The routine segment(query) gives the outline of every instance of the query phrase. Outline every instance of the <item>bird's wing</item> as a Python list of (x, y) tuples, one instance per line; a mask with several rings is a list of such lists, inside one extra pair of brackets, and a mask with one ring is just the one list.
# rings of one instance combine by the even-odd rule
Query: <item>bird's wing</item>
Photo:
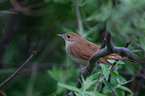
[(95, 53), (98, 48), (97, 45), (93, 45), (93, 43), (87, 43), (89, 42), (86, 43), (74, 44), (70, 46), (70, 50), (73, 56), (88, 60), (89, 60), (91, 56)]
[[(98, 46), (95, 44), (91, 42), (87, 42), (83, 43), (84, 42), (77, 44), (73, 44), (70, 46), (70, 50), (73, 56), (87, 60), (89, 60), (92, 55), (101, 48), (99, 47), (101, 46)], [(102, 59), (101, 57), (99, 62), (102, 63), (110, 65), (110, 63), (106, 60), (105, 59), (121, 60), (122, 60), (122, 57), (116, 54), (111, 54), (106, 56), (105, 55)]]
[(121, 56), (114, 53), (113, 54), (109, 54), (109, 55), (103, 57), (106, 59), (118, 60), (122, 60), (122, 57)]

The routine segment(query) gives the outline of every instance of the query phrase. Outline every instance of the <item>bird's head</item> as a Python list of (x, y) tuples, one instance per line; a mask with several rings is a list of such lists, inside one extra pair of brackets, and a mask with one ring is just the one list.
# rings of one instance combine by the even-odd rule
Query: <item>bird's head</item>
[(75, 33), (66, 33), (64, 34), (56, 34), (61, 37), (65, 40), (66, 43), (73, 43), (77, 42), (82, 38), (80, 36)]

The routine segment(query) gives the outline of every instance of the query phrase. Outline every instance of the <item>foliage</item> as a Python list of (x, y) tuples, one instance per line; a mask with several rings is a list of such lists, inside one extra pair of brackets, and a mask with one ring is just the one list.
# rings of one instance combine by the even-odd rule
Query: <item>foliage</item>
[[(100, 96), (108, 96), (108, 95), (110, 96), (111, 94), (115, 94), (115, 96), (123, 96), (125, 95), (125, 91), (129, 92), (130, 94), (130, 96), (133, 96), (133, 94), (131, 90), (124, 85), (126, 84), (132, 81), (132, 80), (127, 81), (125, 78), (120, 75), (119, 75), (118, 71), (118, 67), (115, 68), (114, 71), (109, 74), (108, 73), (110, 71), (108, 70), (108, 72), (105, 72), (107, 71), (103, 69), (105, 68), (106, 69), (110, 69), (109, 68), (108, 65), (102, 65), (101, 63), (100, 67), (101, 65), (102, 70), (95, 72), (85, 80), (83, 79), (82, 83), (82, 87), (83, 88), (79, 89), (74, 86), (67, 85), (63, 83), (58, 83), (59, 86), (66, 88), (70, 90), (74, 91), (77, 96), (97, 96), (95, 95)], [(106, 75), (107, 73), (108, 75), (109, 79), (108, 78), (103, 80), (101, 83), (100, 80), (104, 75)], [(99, 81), (100, 83), (97, 89), (97, 92), (93, 91), (94, 89), (94, 88)], [(103, 75), (102, 73), (103, 71)]]

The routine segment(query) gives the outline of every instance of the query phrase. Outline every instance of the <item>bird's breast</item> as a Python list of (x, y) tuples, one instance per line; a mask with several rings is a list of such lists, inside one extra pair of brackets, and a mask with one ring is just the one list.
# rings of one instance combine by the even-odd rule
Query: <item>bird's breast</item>
[(75, 56), (74, 56), (71, 51), (70, 48), (72, 45), (66, 45), (66, 52), (69, 57), (75, 62), (79, 64), (85, 64), (85, 66), (88, 62), (89, 61)]

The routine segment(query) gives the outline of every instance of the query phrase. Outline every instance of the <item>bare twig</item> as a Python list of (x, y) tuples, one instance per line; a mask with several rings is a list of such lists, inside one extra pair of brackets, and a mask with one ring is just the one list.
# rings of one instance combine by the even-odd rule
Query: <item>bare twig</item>
[(144, 51), (144, 49), (141, 45), (134, 42), (134, 41), (130, 42), (135, 45), (137, 47)]
[(18, 69), (10, 76), (4, 81), (0, 84), (0, 88), (13, 78), (19, 73), (26, 64), (28, 64), (28, 63), (36, 53), (36, 51), (34, 51), (30, 56)]
[[(28, 8), (32, 7), (29, 5), (28, 7), (24, 7), (19, 4), (16, 0), (10, 0), (10, 2), (16, 11), (25, 15), (30, 16), (41, 16), (47, 14), (49, 12), (47, 7), (45, 8), (34, 10)], [(33, 6), (33, 5), (32, 4), (32, 6)]]
[(78, 27), (80, 33), (81, 35), (83, 31), (83, 27), (81, 17), (79, 8), (78, 4), (78, 0), (75, 0), (75, 6), (77, 19)]
[(107, 45), (107, 41), (106, 41), (108, 33), (108, 31), (105, 31), (105, 35), (103, 40), (102, 43), (101, 48), (100, 49), (106, 48), (104, 47)]
[(127, 48), (130, 44), (132, 42), (128, 41), (127, 40), (125, 47)]
[(23, 7), (15, 0), (10, 0), (11, 4), (12, 4), (16, 11), (20, 12), (24, 12), (30, 10), (28, 9)]
[[(69, 76), (68, 78), (70, 69), (69, 63), (69, 59), (70, 58), (66, 57), (66, 64), (67, 62), (66, 67), (66, 75), (65, 73), (66, 77), (65, 82), (67, 85), (68, 81)], [(66, 94), (67, 90), (68, 89), (64, 89), (64, 96)]]
[(34, 70), (32, 71), (31, 71), (31, 75), (28, 86), (27, 91), (27, 96), (34, 96), (32, 95), (33, 91), (33, 88), (36, 77), (37, 77), (37, 64), (36, 66), (34, 65), (33, 65), (31, 70)]
[(141, 73), (140, 72), (135, 70), (131, 65), (126, 62), (126, 60), (124, 60), (125, 64), (127, 64), (129, 67), (130, 68), (135, 72), (141, 76), (141, 77), (145, 79), (145, 76)]
[(136, 53), (134, 52), (144, 52), (141, 50), (134, 50), (130, 52)]
[(3, 89), (1, 88), (0, 87), (0, 92), (2, 95), (3, 96), (7, 96)]
[(118, 73), (127, 77), (134, 77), (132, 76), (139, 78), (137, 77), (142, 78), (142, 76), (138, 74), (134, 74), (127, 72), (126, 72), (122, 70), (117, 71), (120, 72)]
[[(134, 96), (138, 96), (139, 92), (143, 87), (145, 79), (141, 77), (142, 78), (138, 77), (139, 78), (136, 77), (134, 81), (132, 83), (130, 88), (134, 94)], [(138, 71), (143, 74), (145, 74), (145, 71), (143, 67), (141, 65)]]
[(0, 11), (0, 15), (1, 13), (4, 14), (19, 14), (19, 13), (15, 11), (3, 10), (4, 11)]
[(137, 44), (137, 43), (133, 41), (130, 43), (134, 44), (134, 45), (142, 50), (143, 57), (142, 58), (143, 64), (145, 64), (145, 51), (143, 47), (139, 44)]

